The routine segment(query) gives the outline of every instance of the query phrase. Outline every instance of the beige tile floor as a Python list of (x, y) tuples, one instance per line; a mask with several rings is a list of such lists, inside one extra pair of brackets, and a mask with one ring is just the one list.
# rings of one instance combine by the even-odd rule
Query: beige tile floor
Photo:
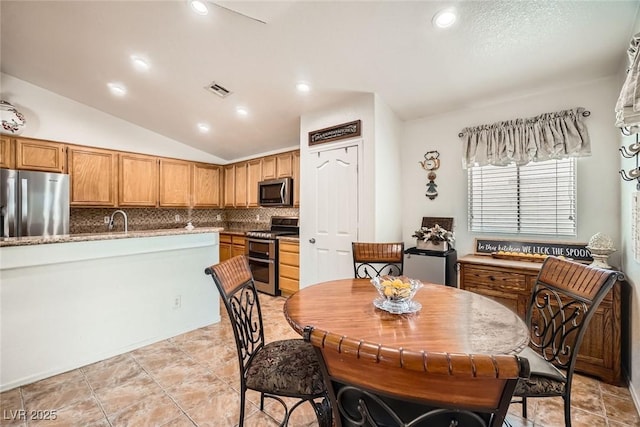
[[(226, 314), (222, 308), (223, 321), (146, 347), (0, 394), (0, 426), (80, 426), (84, 427), (123, 426), (211, 426), (220, 427), (237, 425), (239, 409), (238, 370), (233, 336)], [(577, 376), (572, 399), (574, 427), (605, 427), (640, 426), (640, 418), (627, 389), (608, 385), (586, 377)], [(509, 419), (514, 427), (554, 427), (563, 425), (562, 399), (530, 399), (529, 421), (518, 418), (520, 406), (511, 405)], [(298, 336), (289, 328), (282, 314), (283, 299), (261, 295), (267, 341)], [(275, 427), (281, 418), (281, 411), (276, 403), (266, 404), (265, 413), (258, 411), (258, 393), (251, 393), (246, 408), (246, 426)], [(291, 427), (317, 426), (311, 405), (303, 405), (294, 414), (290, 422)], [(21, 420), (18, 410), (33, 411), (55, 411), (57, 420)]]

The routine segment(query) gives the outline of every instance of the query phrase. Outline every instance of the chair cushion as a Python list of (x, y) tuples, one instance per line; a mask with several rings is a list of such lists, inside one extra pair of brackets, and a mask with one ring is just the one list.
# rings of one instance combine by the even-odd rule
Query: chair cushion
[(281, 395), (318, 395), (326, 391), (322, 375), (315, 351), (312, 345), (300, 339), (292, 339), (271, 342), (265, 345), (254, 357), (247, 371), (246, 384), (248, 388), (259, 391)]
[(527, 347), (518, 355), (528, 359), (530, 366), (530, 377), (525, 379), (519, 379), (514, 392), (514, 396), (556, 396), (563, 395), (565, 391), (566, 378), (561, 371), (529, 347)]

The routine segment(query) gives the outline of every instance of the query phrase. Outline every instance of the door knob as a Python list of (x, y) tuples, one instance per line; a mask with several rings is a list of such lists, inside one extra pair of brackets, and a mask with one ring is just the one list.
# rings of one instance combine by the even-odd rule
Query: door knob
[(313, 244), (316, 242), (315, 238), (311, 238), (310, 240), (309, 238), (309, 242)]

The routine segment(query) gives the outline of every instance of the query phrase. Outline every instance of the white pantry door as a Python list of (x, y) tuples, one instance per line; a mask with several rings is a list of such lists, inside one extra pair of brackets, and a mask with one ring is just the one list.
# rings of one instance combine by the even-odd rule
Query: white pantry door
[(313, 212), (311, 220), (314, 225), (311, 243), (311, 268), (314, 273), (313, 283), (353, 276), (353, 267), (351, 243), (357, 240), (358, 232), (358, 146), (350, 146), (310, 154), (314, 159), (314, 171), (313, 190), (315, 194)]

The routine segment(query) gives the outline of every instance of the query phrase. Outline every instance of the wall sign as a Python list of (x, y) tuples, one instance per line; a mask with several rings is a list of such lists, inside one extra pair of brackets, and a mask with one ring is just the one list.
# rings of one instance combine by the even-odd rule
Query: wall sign
[(325, 143), (348, 138), (357, 137), (361, 135), (361, 123), (360, 119), (355, 121), (331, 127), (309, 132), (309, 146)]
[(522, 254), (539, 254), (546, 255), (561, 256), (579, 261), (593, 261), (590, 251), (586, 247), (587, 243), (559, 243), (520, 241), (498, 240), (476, 239), (476, 243), (475, 252), (481, 254), (489, 254), (500, 251), (521, 253)]

